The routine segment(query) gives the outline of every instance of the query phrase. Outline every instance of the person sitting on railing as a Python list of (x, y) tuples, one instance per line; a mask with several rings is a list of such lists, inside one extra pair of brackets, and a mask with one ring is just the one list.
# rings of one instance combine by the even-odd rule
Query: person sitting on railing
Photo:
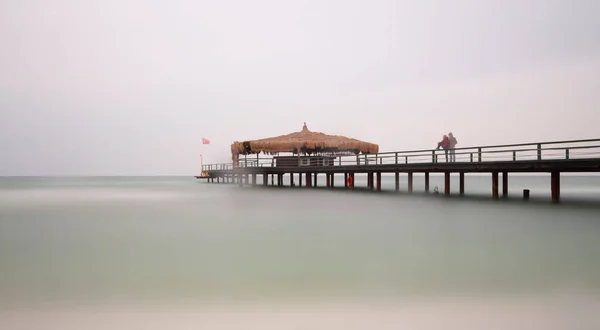
[(456, 161), (455, 156), (455, 148), (457, 143), (457, 139), (454, 137), (452, 132), (451, 131), (448, 135), (449, 141), (448, 145), (449, 145), (450, 156), (450, 160), (451, 162), (455, 162)]
[(448, 161), (448, 151), (450, 144), (449, 138), (447, 135), (443, 135), (443, 137), (442, 141), (438, 142), (436, 149), (436, 150), (440, 148), (440, 147), (444, 149), (446, 160), (447, 163)]

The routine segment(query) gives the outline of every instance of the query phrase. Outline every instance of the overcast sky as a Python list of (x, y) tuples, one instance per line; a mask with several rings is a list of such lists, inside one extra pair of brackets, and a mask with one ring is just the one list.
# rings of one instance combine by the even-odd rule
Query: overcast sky
[[(304, 121), (311, 130), (344, 135), (379, 144), (382, 151), (435, 147), (443, 134), (452, 131), (462, 146), (600, 137), (600, 1), (588, 0), (456, 0), (316, 1), (270, 0), (239, 1), (167, 0), (1, 0), (0, 11), (0, 175), (196, 175), (201, 152), (206, 163), (228, 161), (231, 142), (285, 134), (300, 130)], [(211, 145), (202, 146), (201, 137), (211, 139)]]

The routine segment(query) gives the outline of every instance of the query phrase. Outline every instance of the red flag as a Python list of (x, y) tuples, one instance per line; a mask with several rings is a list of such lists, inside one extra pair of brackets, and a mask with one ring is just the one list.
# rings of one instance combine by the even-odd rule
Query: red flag
[(206, 139), (207, 138), (202, 138), (202, 143), (205, 144), (210, 144), (210, 140)]

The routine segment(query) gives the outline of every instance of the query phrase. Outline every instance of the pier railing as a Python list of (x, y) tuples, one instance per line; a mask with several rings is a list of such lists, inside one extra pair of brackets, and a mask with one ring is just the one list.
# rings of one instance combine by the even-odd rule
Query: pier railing
[[(585, 159), (600, 159), (600, 139), (545, 142), (458, 148), (447, 152), (441, 149), (432, 149), (386, 152), (371, 154), (363, 154), (347, 156), (338, 156), (335, 161), (323, 166), (349, 166), (427, 164), (452, 162), (461, 163), (474, 163), (535, 161)], [(247, 155), (241, 157), (238, 163), (238, 167), (276, 167), (276, 162), (273, 157), (259, 157), (259, 155)], [(233, 163), (222, 163), (202, 165), (202, 171), (229, 170), (234, 168)], [(284, 168), (280, 164), (277, 168)], [(297, 165), (292, 169), (298, 169)]]

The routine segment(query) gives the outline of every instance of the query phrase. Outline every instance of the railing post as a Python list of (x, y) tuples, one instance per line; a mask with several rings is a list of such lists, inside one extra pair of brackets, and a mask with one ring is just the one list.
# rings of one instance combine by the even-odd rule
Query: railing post
[(432, 150), (432, 163), (436, 163), (436, 157), (435, 150)]
[(355, 165), (360, 165), (360, 160), (358, 155), (356, 155), (356, 160), (357, 164)]
[(379, 163), (381, 166), (383, 158), (381, 156), (379, 159)]
[(473, 160), (473, 154), (471, 151), (470, 156), (470, 161), (472, 164)]
[(516, 161), (516, 151), (513, 151), (513, 161)]
[(341, 157), (342, 159), (341, 155), (339, 158), (339, 162), (338, 165), (341, 166)]
[(366, 153), (365, 156), (365, 166), (368, 165), (368, 159)]
[(482, 149), (480, 146), (478, 149), (478, 161), (481, 162), (482, 162)]
[(244, 155), (244, 167), (248, 168), (246, 167), (248, 167), (247, 164), (247, 155)]
[(408, 164), (408, 156), (405, 156), (405, 164)]
[(538, 160), (542, 160), (541, 148), (541, 144), (538, 143), (537, 146), (537, 158)]
[(568, 147), (566, 150), (566, 160), (569, 160), (570, 158), (569, 152), (570, 154)]
[(396, 152), (395, 155), (395, 164), (398, 164), (398, 152)]

